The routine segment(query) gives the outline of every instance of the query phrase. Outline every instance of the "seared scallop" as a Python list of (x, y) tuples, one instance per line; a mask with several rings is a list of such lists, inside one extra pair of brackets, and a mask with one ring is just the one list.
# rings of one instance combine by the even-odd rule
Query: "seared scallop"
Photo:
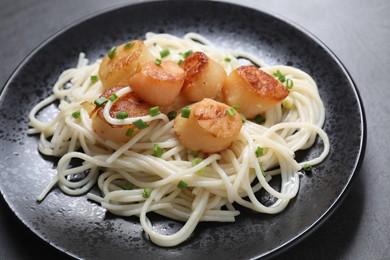
[(216, 153), (228, 148), (237, 137), (242, 126), (242, 121), (241, 117), (234, 109), (227, 105), (208, 98), (194, 104), (191, 108), (188, 117), (180, 115), (177, 116), (174, 122), (174, 130), (181, 144), (188, 149), (195, 151), (201, 151), (207, 153)]
[(200, 101), (205, 98), (214, 98), (220, 91), (223, 85), (225, 79), (227, 75), (223, 67), (219, 64), (214, 61), (210, 58), (203, 52), (195, 52), (185, 59), (183, 63), (182, 62), (182, 67), (186, 73), (186, 76), (182, 90), (182, 94), (188, 101), (192, 102), (196, 102)]
[(117, 85), (126, 86), (128, 85), (128, 80), (136, 71), (138, 66), (155, 59), (141, 40), (133, 40), (133, 41), (126, 43), (116, 47), (113, 47), (103, 59), (100, 65), (98, 74), (104, 88), (105, 89), (109, 89)]
[[(110, 140), (114, 142), (119, 144), (124, 143), (128, 141), (139, 131), (133, 124), (127, 125), (112, 125), (106, 121), (103, 115), (103, 107), (98, 107), (93, 116), (92, 117), (92, 128), (95, 133), (101, 137), (106, 140)], [(127, 112), (128, 117), (135, 117), (144, 116), (149, 114), (149, 109), (153, 106), (141, 100), (134, 92), (130, 92), (118, 98), (112, 106), (110, 110), (110, 115), (115, 118), (116, 114), (119, 112)], [(122, 87), (118, 86), (107, 90), (100, 96), (107, 98), (107, 99), (113, 94), (120, 90)]]
[(152, 60), (151, 62), (146, 63), (138, 68), (136, 73), (129, 79), (129, 84), (133, 91), (143, 100), (151, 104), (161, 106), (168, 106), (174, 103), (175, 99), (179, 94), (184, 82), (185, 74), (184, 70), (175, 63), (170, 61), (162, 61), (160, 65)]
[(249, 119), (253, 118), (258, 114), (263, 113), (275, 105), (280, 103), (288, 96), (289, 92), (287, 88), (278, 80), (271, 75), (261, 70), (254, 66), (242, 66), (231, 72), (231, 74), (226, 79), (222, 89), (223, 98), (226, 103), (232, 106), (236, 105), (239, 106), (239, 111), (245, 115)]

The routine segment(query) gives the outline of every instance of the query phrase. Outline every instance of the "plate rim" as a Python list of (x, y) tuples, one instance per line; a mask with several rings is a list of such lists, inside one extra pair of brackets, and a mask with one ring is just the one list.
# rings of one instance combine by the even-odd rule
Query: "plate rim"
[[(304, 240), (313, 233), (332, 216), (345, 199), (349, 192), (353, 183), (360, 171), (364, 160), (367, 141), (367, 125), (365, 111), (361, 95), (357, 86), (346, 67), (333, 51), (315, 35), (305, 28), (292, 20), (271, 10), (268, 10), (262, 6), (250, 6), (244, 1), (241, 3), (235, 3), (228, 1), (218, 0), (206, 1), (190, 0), (186, 1), (174, 0), (153, 0), (139, 1), (135, 1), (116, 4), (112, 6), (101, 9), (78, 19), (59, 29), (32, 49), (11, 73), (0, 90), (0, 102), (9, 89), (9, 87), (17, 75), (25, 66), (39, 51), (47, 46), (52, 41), (69, 30), (78, 26), (83, 23), (107, 13), (117, 11), (126, 8), (130, 8), (135, 6), (152, 5), (162, 2), (184, 3), (189, 2), (193, 3), (200, 2), (210, 4), (217, 4), (228, 5), (235, 8), (243, 8), (269, 16), (296, 29), (313, 41), (329, 54), (328, 55), (336, 62), (338, 66), (342, 71), (355, 95), (361, 123), (360, 125), (361, 133), (358, 152), (352, 169), (347, 182), (334, 201), (319, 218), (300, 233), (296, 234), (293, 238), (267, 252), (263, 255), (259, 255), (255, 257), (271, 258), (288, 250)], [(40, 239), (47, 243), (61, 252), (73, 257), (77, 258), (79, 257), (61, 246), (51, 242), (36, 230), (29, 225), (26, 220), (20, 217), (18, 213), (3, 191), (1, 184), (0, 187), (0, 192), (8, 207), (22, 224)]]

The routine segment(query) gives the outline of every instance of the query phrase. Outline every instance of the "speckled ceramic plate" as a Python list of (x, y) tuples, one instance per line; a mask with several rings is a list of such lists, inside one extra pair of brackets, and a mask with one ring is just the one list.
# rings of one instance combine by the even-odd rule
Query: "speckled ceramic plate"
[[(5, 199), (18, 218), (43, 239), (70, 255), (81, 258), (149, 259), (158, 256), (164, 259), (186, 258), (191, 259), (243, 259), (273, 255), (302, 238), (325, 220), (341, 201), (360, 165), (364, 148), (365, 127), (362, 106), (355, 87), (347, 72), (333, 54), (315, 38), (295, 25), (280, 18), (264, 12), (234, 5), (214, 2), (165, 1), (161, 2), (150, 2), (127, 6), (94, 15), (63, 30), (44, 43), (23, 62), (10, 79), (1, 95), (0, 104), (0, 188)], [(116, 217), (106, 213), (102, 208), (87, 200), (85, 196), (77, 197), (66, 196), (57, 189), (53, 190), (42, 203), (36, 203), (35, 198), (55, 174), (55, 160), (41, 155), (37, 151), (38, 136), (27, 136), (28, 122), (28, 112), (39, 101), (50, 94), (52, 84), (63, 70), (76, 65), (79, 52), (85, 52), (90, 60), (95, 60), (112, 46), (133, 38), (142, 38), (147, 31), (170, 33), (179, 36), (191, 31), (201, 33), (221, 48), (230, 48), (244, 50), (257, 56), (270, 64), (286, 64), (295, 66), (311, 74), (318, 84), (326, 109), (325, 131), (330, 135), (331, 151), (327, 159), (313, 171), (311, 175), (301, 177), (301, 185), (298, 195), (281, 214), (270, 216), (243, 210), (235, 223), (201, 223), (190, 238), (182, 245), (169, 249), (156, 246), (147, 240), (137, 218)], [(177, 228), (179, 223), (155, 216), (157, 228)], [(311, 157), (319, 153), (322, 147), (320, 142), (300, 157)], [(14, 107), (16, 97), (20, 105)]]

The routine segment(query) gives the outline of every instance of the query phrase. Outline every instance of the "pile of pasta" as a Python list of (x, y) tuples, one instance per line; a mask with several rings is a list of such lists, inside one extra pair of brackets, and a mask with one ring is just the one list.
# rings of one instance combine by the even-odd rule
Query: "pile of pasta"
[[(175, 125), (178, 120), (186, 120), (198, 102), (189, 102), (183, 107), (178, 105), (164, 109), (157, 106), (149, 107), (149, 114), (135, 117), (119, 118), (110, 116), (110, 110), (118, 99), (135, 91), (129, 83), (103, 99), (104, 105), (97, 103), (107, 89), (98, 73), (103, 60), (90, 63), (82, 52), (76, 67), (65, 70), (54, 85), (52, 95), (44, 99), (31, 110), (29, 134), (40, 134), (38, 147), (42, 154), (59, 157), (56, 175), (38, 197), (37, 201), (42, 201), (56, 185), (65, 193), (71, 195), (87, 194), (87, 198), (99, 204), (108, 211), (119, 216), (138, 216), (143, 229), (155, 244), (166, 247), (178, 245), (187, 239), (200, 221), (234, 222), (240, 212), (234, 208), (236, 204), (261, 213), (274, 214), (281, 212), (296, 195), (299, 189), (299, 175), (302, 170), (322, 162), (329, 152), (329, 141), (327, 135), (321, 128), (325, 119), (325, 110), (315, 82), (307, 73), (290, 66), (270, 66), (253, 56), (241, 51), (219, 49), (199, 34), (189, 33), (182, 38), (167, 34), (147, 33), (143, 42), (157, 64), (168, 60), (180, 65), (189, 54), (202, 53), (221, 66), (228, 76), (242, 66), (242, 59), (255, 65), (257, 69), (275, 78), (288, 90), (285, 98), (259, 115), (245, 117), (238, 106), (229, 103), (228, 116), (238, 116), (240, 127), (231, 142), (220, 150), (190, 149), (185, 141), (179, 139)], [(167, 235), (155, 230), (147, 215), (150, 211), (184, 223), (177, 233)], [(296, 161), (295, 154), (298, 150), (307, 149), (313, 145), (318, 135), (322, 141), (323, 149), (319, 156), (303, 162)], [(94, 128), (93, 121), (98, 112), (114, 130), (108, 136), (99, 134)], [(39, 119), (39, 113), (47, 107), (58, 102), (58, 114), (47, 123)], [(255, 194), (263, 189), (275, 199), (270, 205), (262, 204)], [(126, 125), (133, 125), (125, 130), (126, 139), (120, 143), (115, 140), (117, 130)], [(268, 182), (276, 175), (280, 175), (280, 188), (274, 189)], [(101, 191), (100, 196), (89, 192), (96, 183)], [(222, 98), (220, 92), (207, 102), (219, 102)], [(203, 140), (185, 137), (194, 144)], [(137, 122), (144, 123), (144, 127), (135, 127)]]

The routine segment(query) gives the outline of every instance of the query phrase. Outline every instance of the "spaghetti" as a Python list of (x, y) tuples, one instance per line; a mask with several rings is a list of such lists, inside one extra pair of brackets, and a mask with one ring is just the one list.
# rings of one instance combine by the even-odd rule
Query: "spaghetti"
[[(173, 130), (173, 122), (163, 113), (156, 116), (146, 116), (138, 118), (116, 119), (108, 115), (113, 102), (109, 100), (103, 110), (104, 118), (111, 124), (128, 124), (140, 119), (149, 123), (149, 127), (141, 130), (125, 144), (121, 145), (102, 138), (93, 131), (91, 118), (87, 109), (81, 104), (86, 101), (92, 102), (102, 94), (103, 90), (102, 82), (93, 78), (98, 73), (100, 61), (90, 64), (84, 54), (80, 54), (78, 65), (63, 72), (53, 87), (53, 94), (36, 105), (30, 112), (30, 127), (28, 134), (40, 134), (39, 151), (46, 155), (60, 157), (57, 168), (57, 174), (37, 198), (40, 202), (56, 184), (65, 193), (71, 195), (79, 195), (87, 193), (88, 198), (98, 203), (113, 214), (121, 216), (138, 216), (143, 229), (154, 243), (166, 247), (178, 245), (189, 237), (200, 221), (210, 221), (233, 222), (240, 212), (233, 207), (235, 203), (262, 213), (275, 214), (283, 210), (291, 199), (295, 197), (299, 189), (299, 173), (306, 164), (313, 165), (321, 163), (329, 152), (329, 141), (327, 135), (321, 128), (325, 119), (325, 112), (316, 84), (309, 75), (298, 69), (287, 66), (269, 66), (262, 61), (245, 53), (228, 50), (221, 51), (205, 38), (195, 33), (190, 33), (181, 38), (166, 34), (146, 33), (145, 45), (156, 58), (163, 49), (170, 49), (169, 60), (178, 62), (187, 50), (202, 51), (215, 61), (223, 66), (227, 73), (240, 66), (239, 57), (247, 59), (269, 74), (281, 73), (294, 83), (288, 96), (281, 104), (272, 108), (265, 113), (266, 120), (260, 124), (246, 119), (237, 138), (227, 150), (213, 154), (205, 154), (187, 150), (178, 140)], [(169, 235), (161, 234), (155, 230), (147, 215), (150, 211), (185, 223), (177, 233)], [(323, 141), (323, 150), (318, 157), (304, 162), (296, 162), (295, 151), (311, 148), (317, 136)], [(49, 122), (43, 122), (38, 119), (38, 112), (58, 100), (58, 114)], [(271, 205), (263, 205), (255, 195), (261, 188), (276, 199)], [(278, 191), (268, 183), (274, 175), (281, 175), (281, 185)], [(102, 195), (100, 196), (87, 192), (97, 183)], [(120, 97), (132, 91), (130, 87), (126, 87), (115, 93)], [(154, 154), (156, 146), (162, 150), (160, 157)], [(75, 159), (84, 162), (74, 166)], [(261, 154), (256, 152), (261, 148)]]

